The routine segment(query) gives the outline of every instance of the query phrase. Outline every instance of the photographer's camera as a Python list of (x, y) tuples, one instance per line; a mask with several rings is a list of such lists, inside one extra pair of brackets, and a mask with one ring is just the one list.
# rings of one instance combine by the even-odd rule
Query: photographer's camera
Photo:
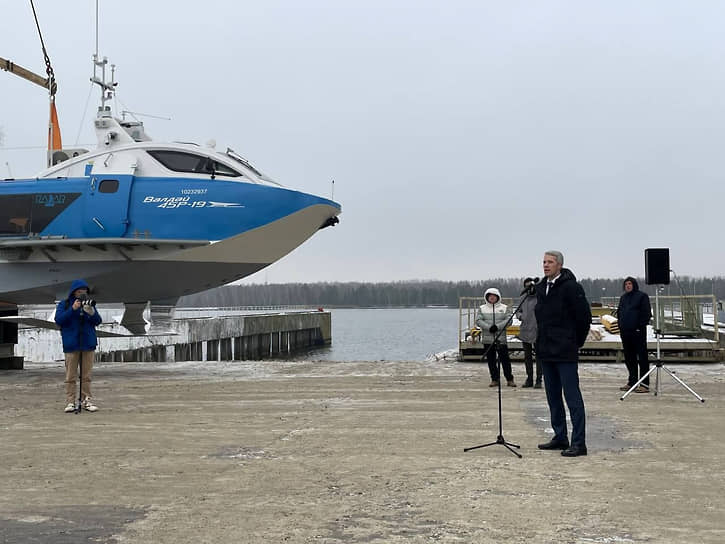
[(90, 306), (95, 307), (96, 305), (96, 301), (88, 296), (87, 295), (83, 295), (82, 297), (78, 299), (81, 303), (81, 305), (86, 306)]

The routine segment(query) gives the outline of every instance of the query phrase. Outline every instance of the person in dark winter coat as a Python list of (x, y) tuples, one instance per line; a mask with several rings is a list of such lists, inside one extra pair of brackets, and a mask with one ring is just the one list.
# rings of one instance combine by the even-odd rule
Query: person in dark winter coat
[[(627, 391), (649, 372), (649, 366), (647, 350), (647, 326), (651, 319), (651, 306), (649, 296), (640, 290), (636, 279), (630, 276), (625, 279), (623, 283), (624, 294), (620, 298), (617, 311), (618, 324), (625, 360), (625, 364), (628, 371), (628, 381), (626, 386), (621, 386), (620, 390)], [(648, 375), (634, 392), (645, 393), (649, 391), (649, 377)]]
[[(554, 436), (550, 441), (539, 445), (539, 449), (560, 450), (563, 456), (573, 457), (587, 454), (585, 435), (585, 409), (579, 385), (578, 368), (578, 350), (585, 342), (591, 323), (591, 310), (583, 289), (569, 269), (563, 268), (564, 259), (561, 252), (552, 250), (545, 253), (543, 263), (545, 279), (536, 286), (537, 303), (535, 309), (537, 324), (536, 354), (542, 365), (546, 393)], [(566, 417), (562, 391), (572, 420), (572, 434), (571, 445), (568, 439)]]
[(95, 327), (103, 321), (92, 304), (88, 303), (87, 297), (89, 290), (88, 284), (83, 280), (74, 280), (71, 285), (68, 297), (58, 303), (55, 314), (55, 322), (60, 326), (66, 369), (65, 379), (66, 399), (67, 403), (64, 412), (75, 412), (75, 384), (78, 377), (79, 365), (81, 361), (81, 399), (82, 409), (93, 412), (98, 409), (91, 400), (91, 377), (97, 340)]
[(518, 336), (522, 343), (524, 354), (524, 361), (527, 377), (522, 387), (527, 388), (529, 387), (542, 388), (542, 370), (540, 360), (536, 357), (536, 380), (534, 383), (533, 370), (534, 365), (533, 356), (533, 346), (536, 340), (537, 332), (537, 328), (535, 312), (536, 300), (535, 294), (526, 296), (535, 286), (534, 279), (529, 277), (524, 280), (524, 289), (521, 294), (524, 298), (520, 304), (516, 317), (520, 320), (520, 327)]

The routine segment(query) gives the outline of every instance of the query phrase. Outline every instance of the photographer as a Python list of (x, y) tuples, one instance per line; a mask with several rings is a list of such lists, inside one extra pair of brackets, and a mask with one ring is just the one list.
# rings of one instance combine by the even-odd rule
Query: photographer
[(499, 303), (501, 298), (499, 290), (495, 288), (488, 288), (484, 294), (485, 303), (479, 307), (475, 323), (481, 329), (481, 340), (484, 345), (491, 378), (490, 387), (495, 387), (499, 385), (499, 372), (496, 362), (497, 352), (509, 387), (516, 387), (513, 376), (509, 357), (506, 334), (505, 330), (499, 335), (497, 345), (492, 346), (498, 334), (506, 325), (510, 316), (507, 306)]
[(95, 301), (88, 298), (89, 288), (85, 280), (73, 280), (67, 299), (60, 301), (55, 311), (55, 322), (60, 326), (66, 367), (65, 381), (66, 397), (67, 404), (64, 410), (67, 414), (75, 411), (76, 390), (75, 386), (78, 375), (78, 367), (81, 362), (81, 388), (82, 408), (93, 413), (98, 409), (91, 400), (91, 375), (97, 343), (95, 327), (100, 324), (102, 320), (99, 314), (95, 309)]
[(527, 388), (533, 387), (539, 389), (542, 387), (542, 372), (541, 363), (537, 357), (536, 362), (536, 380), (534, 383), (533, 374), (533, 344), (535, 343), (537, 334), (537, 326), (535, 313), (536, 299), (535, 290), (536, 280), (528, 276), (524, 281), (524, 288), (521, 293), (524, 298), (520, 306), (516, 316), (520, 321), (520, 330), (518, 336), (522, 343), (524, 354), (524, 361), (527, 377), (522, 387)]

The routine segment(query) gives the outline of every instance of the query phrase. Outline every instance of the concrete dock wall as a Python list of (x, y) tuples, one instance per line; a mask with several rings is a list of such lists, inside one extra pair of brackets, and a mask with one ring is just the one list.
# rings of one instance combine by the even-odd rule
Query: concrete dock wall
[[(184, 318), (171, 320), (172, 327), (176, 334), (166, 335), (112, 338), (99, 338), (96, 361), (137, 362), (247, 360), (257, 360), (267, 358), (284, 358), (316, 346), (330, 345), (332, 341), (331, 313), (327, 311), (303, 311), (284, 313)], [(59, 331), (33, 328), (20, 328), (15, 352), (29, 361), (51, 361), (64, 359)], [(112, 317), (102, 314), (104, 321), (103, 329), (111, 332), (122, 333), (125, 329), (112, 322)]]
[(226, 316), (220, 317), (173, 320), (173, 327), (179, 334), (172, 337), (163, 337), (165, 341), (130, 349), (98, 350), (96, 360), (101, 361), (215, 361), (258, 360), (268, 358), (287, 357), (316, 346), (331, 345), (331, 312), (312, 311), (277, 314)]

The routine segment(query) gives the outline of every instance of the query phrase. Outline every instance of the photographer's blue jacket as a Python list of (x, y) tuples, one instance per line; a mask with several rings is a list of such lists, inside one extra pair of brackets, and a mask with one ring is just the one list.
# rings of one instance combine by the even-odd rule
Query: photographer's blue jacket
[(76, 310), (72, 309), (73, 302), (76, 300), (73, 294), (75, 290), (82, 288), (88, 289), (87, 283), (82, 280), (75, 280), (71, 286), (68, 298), (59, 302), (55, 314), (55, 322), (60, 326), (64, 353), (79, 351), (94, 351), (97, 345), (97, 338), (95, 328), (102, 320), (98, 311), (89, 316), (81, 307)]

